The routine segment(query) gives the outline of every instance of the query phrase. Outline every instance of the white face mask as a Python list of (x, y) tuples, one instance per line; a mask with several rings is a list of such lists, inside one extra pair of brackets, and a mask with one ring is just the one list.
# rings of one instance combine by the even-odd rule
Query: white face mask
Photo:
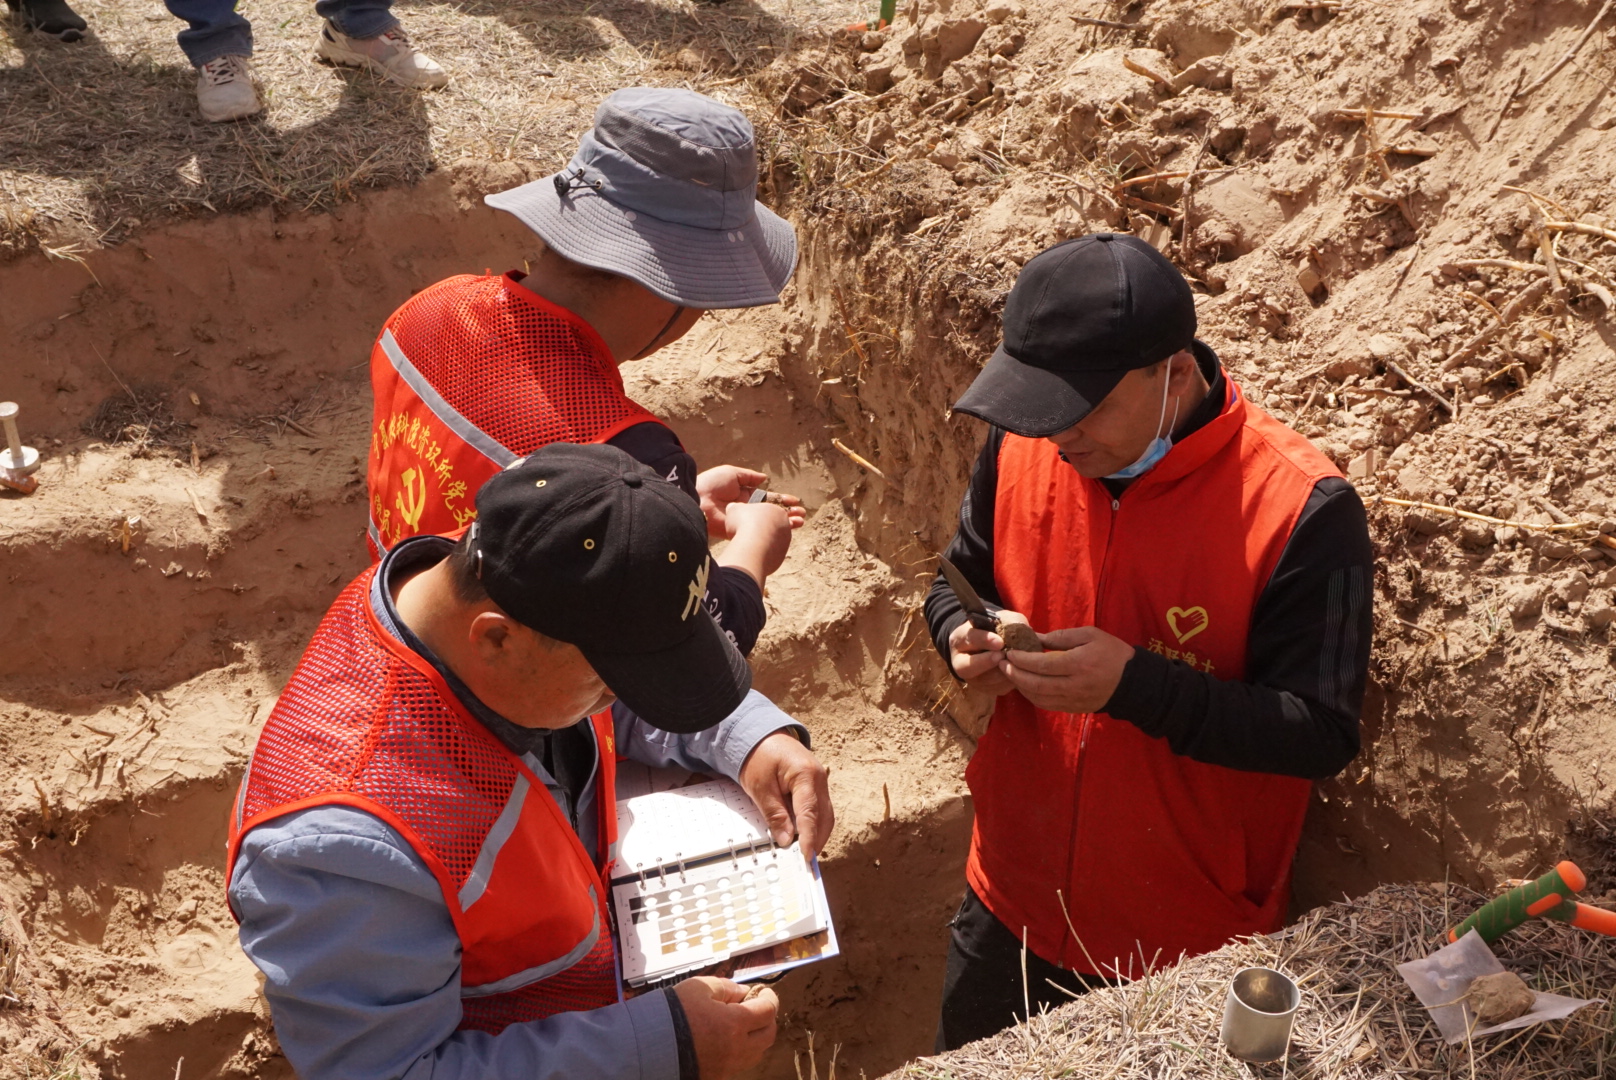
[(1157, 433), (1140, 457), (1128, 466), (1103, 478), (1117, 480), (1132, 480), (1153, 469), (1166, 455), (1173, 445), (1172, 432), (1176, 427), (1180, 398), (1175, 397), (1173, 419), (1163, 432), (1163, 423), (1166, 419), (1166, 407), (1168, 388), (1172, 375), (1172, 367), (1170, 362), (1164, 377), (1163, 397)]

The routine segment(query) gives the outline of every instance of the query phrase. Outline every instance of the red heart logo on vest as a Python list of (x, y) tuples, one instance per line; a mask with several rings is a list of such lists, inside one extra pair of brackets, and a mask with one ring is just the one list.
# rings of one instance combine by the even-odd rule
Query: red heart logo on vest
[(1205, 629), (1209, 622), (1209, 615), (1204, 607), (1196, 606), (1188, 608), (1173, 607), (1166, 612), (1167, 624), (1181, 645)]

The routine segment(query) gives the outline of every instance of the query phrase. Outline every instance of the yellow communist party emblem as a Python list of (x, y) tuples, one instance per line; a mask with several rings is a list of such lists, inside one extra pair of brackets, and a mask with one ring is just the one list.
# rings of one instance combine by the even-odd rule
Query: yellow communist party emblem
[(1206, 629), (1209, 623), (1209, 615), (1204, 607), (1198, 606), (1183, 608), (1174, 606), (1166, 612), (1166, 619), (1170, 629), (1180, 644), (1184, 643)]
[(396, 507), (409, 528), (417, 529), (426, 505), (426, 486), (424, 472), (415, 468), (408, 468), (401, 475), (403, 489), (395, 498)]

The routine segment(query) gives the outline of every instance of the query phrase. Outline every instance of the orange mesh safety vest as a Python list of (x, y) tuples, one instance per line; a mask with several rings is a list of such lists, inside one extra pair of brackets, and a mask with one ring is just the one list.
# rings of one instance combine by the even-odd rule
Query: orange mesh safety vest
[[(617, 967), (606, 907), (610, 862), (599, 870), (539, 778), (468, 712), (429, 664), (378, 625), (369, 603), (373, 566), (343, 591), (321, 623), (260, 735), (232, 815), (227, 865), (233, 869), (243, 835), (256, 826), (297, 810), (330, 804), (356, 807), (385, 821), (405, 837), (438, 880), (462, 946), (462, 1028), (497, 1033), (508, 1024), (612, 1004), (620, 999)], [(599, 761), (596, 794), (602, 842), (615, 855), (615, 749), (610, 710), (592, 717)]]
[[(966, 772), (976, 811), (967, 878), (989, 909), (1037, 954), (1073, 971), (1124, 976), (1218, 948), (1236, 936), (1279, 928), (1288, 902), (1289, 874), (1311, 788), (1307, 780), (1207, 765), (1170, 752), (1167, 743), (1108, 715), (1049, 712), (1013, 693), (1003, 696)], [(1317, 480), (1340, 473), (1307, 441), (1252, 405), (1231, 381), (1223, 413), (1175, 445), (1164, 459), (1115, 500), (1100, 482), (1080, 476), (1047, 440), (1005, 436), (999, 453), (994, 532), (996, 584), (1004, 604), (1044, 631), (1090, 625), (1222, 679), (1243, 679), (1252, 611)]]
[(409, 536), (463, 529), (475, 516), (474, 496), (482, 483), (500, 469), (552, 442), (603, 443), (630, 426), (658, 419), (626, 397), (621, 376), (605, 343), (587, 322), (518, 285), (519, 273), (500, 276), (457, 275), (425, 289), (400, 307), (385, 323), (370, 355), (374, 408), (367, 481), (370, 498), (370, 540), (374, 557)]

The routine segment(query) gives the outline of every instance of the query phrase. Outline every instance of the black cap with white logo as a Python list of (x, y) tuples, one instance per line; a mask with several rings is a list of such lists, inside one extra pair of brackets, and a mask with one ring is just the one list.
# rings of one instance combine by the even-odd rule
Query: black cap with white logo
[(1131, 235), (1099, 233), (1059, 243), (1026, 262), (1005, 303), (1002, 344), (954, 408), (1022, 436), (1051, 436), (1080, 422), (1130, 371), (1157, 363), (1192, 345), (1197, 323), (1193, 292), (1180, 272), (1149, 244)]
[(644, 720), (664, 730), (685, 733), (709, 728), (731, 714), (751, 688), (751, 670), (702, 602), (711, 566), (704, 515), (689, 496), (622, 451), (610, 446), (554, 443), (489, 479), (479, 491), (473, 547), (481, 561), (481, 582), (492, 600), (514, 619), (546, 635), (576, 646), (615, 695)]

